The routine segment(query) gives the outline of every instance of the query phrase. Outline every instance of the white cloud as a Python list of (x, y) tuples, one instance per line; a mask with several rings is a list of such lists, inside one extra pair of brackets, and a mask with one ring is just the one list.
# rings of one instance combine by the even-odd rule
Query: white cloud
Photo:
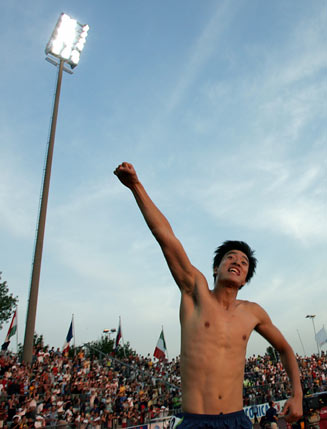
[(174, 89), (168, 98), (166, 110), (171, 113), (181, 101), (194, 82), (198, 74), (208, 61), (213, 53), (215, 53), (219, 45), (219, 37), (227, 26), (231, 19), (231, 14), (232, 10), (228, 7), (228, 3), (224, 1), (219, 3), (208, 22), (206, 24), (202, 32), (198, 37), (190, 50), (190, 55), (180, 73), (180, 76)]

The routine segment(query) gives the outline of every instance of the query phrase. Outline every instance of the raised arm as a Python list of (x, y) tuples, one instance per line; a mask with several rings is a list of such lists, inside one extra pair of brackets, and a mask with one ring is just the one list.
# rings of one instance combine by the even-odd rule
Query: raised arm
[(255, 312), (259, 319), (259, 322), (255, 328), (257, 332), (263, 336), (279, 353), (281, 358), (282, 363), (290, 379), (292, 387), (292, 397), (288, 399), (284, 407), (283, 413), (288, 422), (296, 421), (303, 415), (302, 404), (302, 399), (303, 395), (301, 386), (299, 369), (295, 355), (291, 347), (278, 329), (272, 322), (268, 315), (259, 305), (255, 304)]
[(181, 291), (192, 294), (196, 283), (200, 278), (204, 278), (202, 274), (191, 264), (180, 242), (176, 237), (167, 219), (155, 205), (148, 195), (140, 181), (132, 164), (124, 162), (117, 167), (114, 173), (124, 185), (131, 190), (147, 224), (152, 233), (158, 242), (162, 250), (171, 272), (175, 280)]

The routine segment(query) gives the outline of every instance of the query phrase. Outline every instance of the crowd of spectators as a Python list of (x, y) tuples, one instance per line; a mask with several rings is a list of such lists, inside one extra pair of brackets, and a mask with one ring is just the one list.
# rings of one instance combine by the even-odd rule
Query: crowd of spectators
[[(291, 386), (286, 372), (277, 356), (271, 357), (268, 353), (263, 356), (253, 356), (247, 359), (245, 367), (245, 372), (243, 390), (244, 406), (262, 404), (272, 400), (275, 401), (286, 399), (291, 395)], [(320, 357), (313, 355), (310, 357), (303, 357), (296, 355), (301, 375), (301, 381), (303, 390), (305, 395), (327, 390), (327, 356), (323, 351)]]
[(41, 428), (45, 426), (66, 426), (92, 429), (124, 427), (142, 424), (152, 419), (167, 416), (170, 410), (180, 410), (180, 390), (179, 359), (174, 359), (170, 362), (153, 360), (150, 356), (144, 357), (134, 354), (119, 360), (112, 356), (102, 359), (89, 358), (82, 349), (75, 357), (69, 357), (56, 350), (45, 347), (36, 351), (32, 365), (21, 364), (16, 355), (4, 354), (0, 357), (0, 428)]
[[(70, 357), (53, 348), (39, 347), (35, 352), (32, 365), (27, 365), (19, 361), (16, 355), (6, 353), (0, 356), (0, 429), (16, 429), (39, 428), (47, 426), (77, 427), (83, 429), (108, 429), (141, 425), (151, 420), (169, 415), (180, 409), (180, 379), (178, 358), (167, 361), (159, 361), (149, 355), (145, 357), (135, 354), (119, 360), (112, 356), (99, 359), (89, 357), (86, 350), (80, 350), (76, 356)], [(278, 359), (274, 360), (267, 354), (263, 356), (253, 356), (246, 360), (244, 383), (244, 406), (286, 399), (290, 394), (290, 387), (286, 373)], [(326, 390), (327, 356), (297, 357), (299, 364), (304, 390), (308, 393)]]

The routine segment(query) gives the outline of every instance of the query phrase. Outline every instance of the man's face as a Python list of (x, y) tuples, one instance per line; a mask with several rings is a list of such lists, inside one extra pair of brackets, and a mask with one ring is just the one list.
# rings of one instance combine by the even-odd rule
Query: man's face
[(249, 266), (249, 261), (247, 256), (242, 251), (236, 250), (231, 250), (225, 254), (219, 266), (214, 268), (214, 271), (216, 275), (216, 282), (223, 283), (226, 285), (242, 287), (246, 282), (246, 277), (248, 272)]

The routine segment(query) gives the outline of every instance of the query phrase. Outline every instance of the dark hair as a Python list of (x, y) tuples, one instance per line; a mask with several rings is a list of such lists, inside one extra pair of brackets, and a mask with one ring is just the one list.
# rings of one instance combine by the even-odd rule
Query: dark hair
[[(226, 241), (216, 249), (214, 258), (213, 263), (213, 268), (218, 267), (220, 264), (225, 254), (233, 250), (238, 250), (242, 252), (247, 256), (249, 261), (249, 265), (248, 272), (246, 278), (246, 282), (250, 281), (250, 280), (255, 272), (256, 267), (257, 263), (257, 259), (254, 256), (255, 251), (251, 249), (249, 245), (242, 241), (234, 241), (228, 240), (230, 241)], [(215, 273), (213, 278), (216, 278)]]

